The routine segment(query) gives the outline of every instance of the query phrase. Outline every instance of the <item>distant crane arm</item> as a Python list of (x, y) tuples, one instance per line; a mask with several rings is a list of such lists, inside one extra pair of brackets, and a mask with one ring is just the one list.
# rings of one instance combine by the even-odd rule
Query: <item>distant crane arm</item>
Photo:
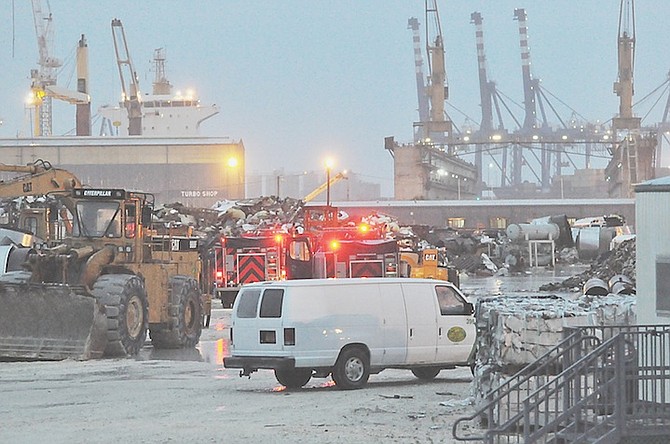
[(305, 203), (309, 202), (316, 198), (317, 196), (323, 192), (329, 187), (343, 179), (347, 179), (347, 178), (344, 172), (338, 172), (335, 176), (331, 177), (330, 182), (327, 181), (315, 189), (307, 195), (302, 199)]

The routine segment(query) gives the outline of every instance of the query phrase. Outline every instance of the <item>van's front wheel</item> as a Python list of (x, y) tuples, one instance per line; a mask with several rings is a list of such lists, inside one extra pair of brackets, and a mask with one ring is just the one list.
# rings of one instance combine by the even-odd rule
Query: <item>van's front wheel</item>
[(359, 389), (366, 385), (370, 375), (369, 360), (367, 353), (361, 347), (352, 347), (346, 349), (341, 352), (335, 365), (332, 372), (332, 377), (337, 386), (341, 389), (349, 390), (350, 389)]
[(276, 378), (278, 382), (289, 389), (294, 388), (300, 388), (307, 384), (311, 378), (312, 374), (312, 369), (304, 369), (275, 369), (274, 373)]

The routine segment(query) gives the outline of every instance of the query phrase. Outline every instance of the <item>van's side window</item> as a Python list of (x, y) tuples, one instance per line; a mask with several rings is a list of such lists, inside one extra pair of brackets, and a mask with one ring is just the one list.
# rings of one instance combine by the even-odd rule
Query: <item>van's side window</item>
[(284, 290), (282, 289), (266, 289), (261, 302), (260, 313), (260, 318), (279, 318), (282, 314), (282, 305)]
[(465, 306), (463, 300), (453, 288), (446, 286), (436, 286), (437, 297), (440, 309), (442, 315), (465, 314)]
[(240, 318), (254, 318), (256, 317), (258, 302), (260, 296), (261, 290), (259, 289), (250, 289), (248, 290), (243, 290), (239, 293), (238, 298), (240, 298), (239, 304), (237, 308), (237, 316)]

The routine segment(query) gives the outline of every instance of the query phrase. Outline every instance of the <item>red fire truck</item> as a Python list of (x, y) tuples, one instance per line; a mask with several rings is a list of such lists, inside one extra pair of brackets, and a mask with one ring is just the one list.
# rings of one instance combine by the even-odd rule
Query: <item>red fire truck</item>
[(387, 277), (398, 276), (399, 248), (396, 241), (382, 239), (381, 234), (365, 224), (345, 225), (336, 223), (337, 208), (332, 207), (306, 207), (304, 218), (304, 233), (295, 235), (270, 230), (250, 233), (237, 237), (222, 237), (213, 248), (214, 263), (214, 297), (221, 300), (224, 308), (231, 307), (241, 284), (261, 281), (292, 279), (365, 277)]
[(214, 297), (219, 298), (225, 308), (231, 308), (240, 286), (246, 283), (273, 280), (312, 278), (312, 258), (310, 242), (308, 236), (293, 236), (283, 233), (268, 233), (264, 234), (254, 233), (247, 236), (233, 237), (222, 237), (218, 243), (213, 247), (214, 261)]

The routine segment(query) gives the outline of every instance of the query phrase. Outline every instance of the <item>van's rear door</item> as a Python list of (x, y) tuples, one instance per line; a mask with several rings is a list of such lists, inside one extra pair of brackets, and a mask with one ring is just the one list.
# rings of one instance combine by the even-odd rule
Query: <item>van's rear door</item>
[(402, 288), (404, 296), (405, 308), (407, 319), (407, 364), (435, 363), (437, 349), (437, 314), (435, 297), (431, 293), (430, 284), (422, 283), (403, 283)]
[(257, 288), (243, 288), (237, 298), (234, 308), (235, 315), (233, 319), (233, 350), (235, 355), (262, 355), (267, 356), (268, 352), (282, 352), (284, 340), (283, 333), (282, 316), (284, 289), (278, 288), (269, 288), (263, 289)]

